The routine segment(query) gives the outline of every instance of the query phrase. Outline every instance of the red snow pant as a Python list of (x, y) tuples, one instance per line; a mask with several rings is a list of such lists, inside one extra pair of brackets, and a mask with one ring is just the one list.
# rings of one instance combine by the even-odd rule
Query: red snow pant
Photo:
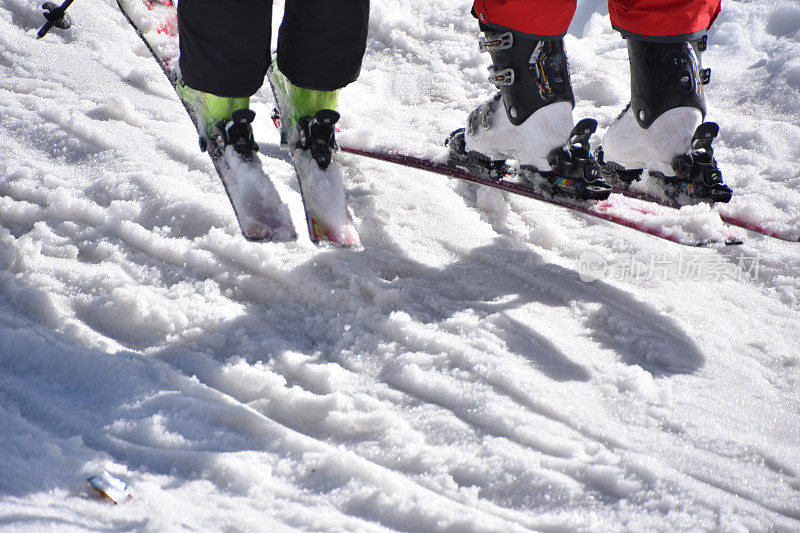
[[(657, 42), (685, 42), (700, 38), (711, 25), (720, 11), (722, 0), (607, 0), (612, 26), (626, 36)], [(496, 29), (510, 29), (541, 39), (558, 39), (565, 35), (576, 8), (576, 0), (474, 0), (474, 11), (483, 25)]]

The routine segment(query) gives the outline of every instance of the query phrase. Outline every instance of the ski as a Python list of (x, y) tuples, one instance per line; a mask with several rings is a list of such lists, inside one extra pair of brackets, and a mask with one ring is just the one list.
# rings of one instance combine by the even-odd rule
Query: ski
[[(243, 236), (251, 241), (294, 241), (297, 236), (292, 223), (288, 208), (280, 198), (278, 192), (264, 171), (257, 155), (250, 162), (238, 156), (233, 146), (224, 147), (218, 140), (206, 137), (203, 126), (199, 124), (190, 107), (180, 100), (196, 127), (200, 136), (201, 148), (209, 154), (230, 201)], [(179, 93), (179, 77), (177, 72), (178, 48), (178, 27), (176, 1), (171, 0), (116, 0), (120, 10), (141, 39), (150, 53), (156, 60), (178, 95)]]
[[(750, 231), (781, 240), (793, 242), (800, 242), (800, 231), (796, 230), (794, 231), (771, 227), (767, 225), (732, 215), (717, 211), (722, 221), (737, 227)], [(666, 196), (662, 197), (653, 193), (637, 189), (629, 186), (630, 187), (612, 187), (612, 192), (631, 198), (675, 209), (679, 209), (688, 204), (682, 204)]]
[(274, 125), (281, 132), (281, 147), (290, 152), (300, 188), (310, 239), (314, 244), (352, 248), (361, 246), (360, 237), (354, 223), (351, 211), (347, 205), (344, 190), (344, 176), (340, 163), (332, 158), (337, 148), (335, 140), (336, 123), (340, 114), (331, 110), (320, 110), (313, 116), (301, 118), (295, 129), (281, 122), (281, 109), (291, 105), (281, 96), (285, 94), (281, 88), (288, 82), (272, 63), (267, 76), (274, 96), (275, 108), (271, 117)]
[(345, 146), (341, 146), (341, 151), (353, 154), (443, 175), (494, 188), (562, 207), (630, 228), (653, 236), (683, 245), (696, 247), (717, 244), (733, 245), (742, 243), (740, 236), (720, 222), (719, 228), (706, 228), (711, 234), (699, 238), (691, 231), (684, 228), (679, 224), (673, 227), (665, 226), (661, 218), (675, 218), (677, 212), (670, 207), (647, 203), (643, 205), (637, 205), (621, 195), (612, 195), (604, 200), (582, 202), (543, 194), (515, 181), (515, 174), (509, 174), (497, 179), (483, 176), (449, 164), (396, 151), (384, 150), (369, 150)]
[(355, 248), (361, 246), (360, 237), (354, 223), (351, 212), (345, 203), (343, 183), (343, 174), (338, 166), (325, 172), (320, 172), (314, 161), (305, 154), (292, 154), (292, 160), (300, 187), (303, 206), (305, 211), (310, 240), (315, 244), (349, 248)]

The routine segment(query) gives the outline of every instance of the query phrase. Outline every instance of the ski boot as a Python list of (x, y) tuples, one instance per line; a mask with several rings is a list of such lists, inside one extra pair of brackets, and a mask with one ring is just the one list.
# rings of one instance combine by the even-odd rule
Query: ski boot
[(563, 40), (537, 40), (509, 31), (504, 32), (486, 31), (480, 42), (480, 51), (488, 51), (492, 58), (489, 80), (500, 89), (498, 93), (471, 113), (466, 128), (454, 131), (448, 140), (450, 149), (449, 164), (497, 180), (511, 171), (505, 160), (515, 160), (519, 170), (518, 175), (528, 185), (548, 194), (559, 194), (579, 200), (602, 199), (609, 195), (611, 189), (604, 182), (588, 146), (588, 140), (597, 125), (593, 120), (582, 121), (574, 127), (572, 113), (574, 99)]
[(333, 153), (339, 149), (335, 139), (335, 126), (340, 117), (336, 110), (339, 91), (320, 91), (301, 88), (294, 85), (278, 70), (275, 60), (268, 70), (268, 77), (276, 102), (276, 108), (273, 113), (273, 120), (280, 129), (282, 145), (287, 146), (293, 152), (297, 149), (308, 150), (320, 167), (326, 169), (331, 163)]
[(252, 123), (255, 117), (255, 112), (249, 109), (249, 97), (244, 98), (222, 97), (196, 90), (179, 82), (179, 95), (184, 104), (190, 111), (200, 135), (199, 141), (202, 152), (213, 149), (223, 152), (227, 146), (232, 146), (236, 153), (246, 162), (253, 161), (254, 153), (260, 150), (253, 137)]
[(711, 145), (719, 130), (717, 123), (703, 122), (706, 110), (703, 86), (710, 81), (710, 69), (702, 69), (699, 57), (707, 42), (705, 38), (691, 43), (657, 43), (627, 38), (631, 77), (631, 101), (605, 134), (602, 145), (596, 152), (596, 158), (602, 167), (605, 178), (616, 188), (626, 189), (634, 182), (641, 180), (645, 169), (651, 182), (655, 183), (668, 199), (678, 205), (702, 202), (728, 202), (733, 191), (723, 183)]

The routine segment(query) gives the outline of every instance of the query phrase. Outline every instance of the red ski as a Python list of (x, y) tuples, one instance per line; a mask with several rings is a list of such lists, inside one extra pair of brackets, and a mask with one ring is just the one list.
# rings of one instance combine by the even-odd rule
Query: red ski
[(342, 151), (405, 166), (448, 176), (532, 198), (546, 203), (563, 207), (617, 224), (667, 240), (688, 246), (705, 246), (715, 244), (741, 244), (741, 236), (719, 221), (718, 227), (713, 228), (713, 219), (710, 214), (710, 224), (704, 226), (707, 235), (696, 236), (696, 232), (682, 225), (668, 226), (653, 218), (663, 215), (669, 215), (675, 209), (655, 204), (647, 204), (639, 205), (620, 195), (612, 195), (607, 200), (584, 202), (545, 195), (514, 181), (512, 176), (502, 179), (490, 179), (441, 162), (395, 151), (368, 150), (342, 146)]
[[(794, 242), (800, 241), (800, 229), (792, 230), (780, 228), (772, 227), (768, 224), (761, 223), (744, 219), (739, 217), (719, 212), (721, 220), (729, 224), (751, 231), (782, 240)], [(614, 187), (613, 192), (629, 197), (676, 209), (683, 206), (671, 200), (649, 193), (632, 189), (618, 188)]]

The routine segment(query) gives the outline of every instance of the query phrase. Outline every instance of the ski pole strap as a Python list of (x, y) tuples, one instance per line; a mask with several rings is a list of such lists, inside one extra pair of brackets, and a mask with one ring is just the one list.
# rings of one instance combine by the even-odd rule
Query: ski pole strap
[(52, 2), (47, 2), (42, 6), (45, 11), (44, 16), (47, 21), (43, 27), (37, 32), (37, 38), (41, 39), (54, 27), (61, 29), (67, 29), (71, 27), (71, 21), (64, 11), (71, 5), (74, 0), (65, 0), (60, 6)]

